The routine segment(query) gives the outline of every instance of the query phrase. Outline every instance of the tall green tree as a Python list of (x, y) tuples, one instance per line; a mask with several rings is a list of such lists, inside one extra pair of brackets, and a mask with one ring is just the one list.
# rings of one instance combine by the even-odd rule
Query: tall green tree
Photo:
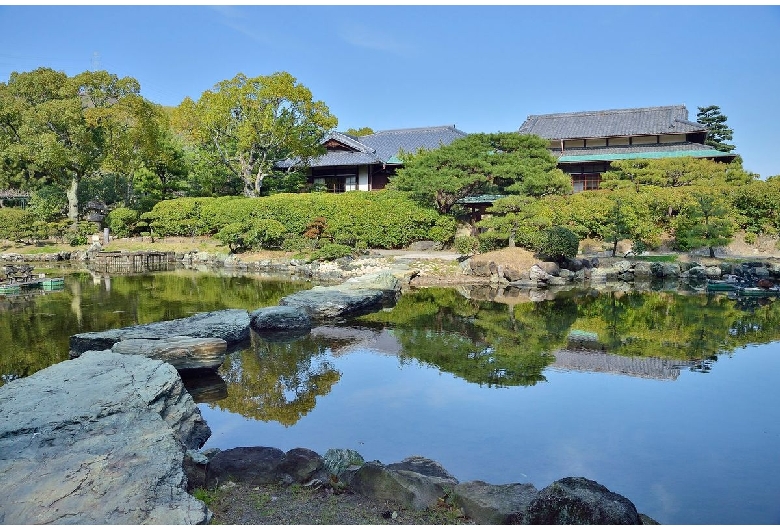
[(338, 121), (323, 102), (313, 100), (311, 91), (286, 72), (279, 72), (268, 76), (248, 77), (241, 73), (229, 80), (221, 81), (211, 90), (205, 91), (196, 102), (187, 97), (177, 109), (177, 122), (179, 127), (202, 148), (211, 153), (231, 172), (242, 180), (245, 196), (258, 196), (263, 193), (266, 179), (274, 174), (274, 165), (279, 161), (293, 159), (303, 166), (312, 158), (325, 152), (320, 143), (325, 134), (337, 126)]
[(698, 107), (697, 122), (705, 125), (709, 130), (705, 144), (709, 145), (720, 151), (727, 152), (732, 152), (736, 146), (725, 142), (733, 139), (733, 130), (726, 125), (727, 117), (721, 113), (719, 106), (714, 105), (710, 105), (705, 107)]
[(20, 182), (22, 188), (33, 190), (45, 185), (58, 185), (66, 188), (68, 201), (68, 218), (75, 223), (79, 212), (78, 187), (81, 180), (97, 173), (108, 155), (109, 145), (116, 140), (118, 118), (115, 111), (126, 98), (139, 98), (140, 86), (135, 79), (128, 77), (122, 78), (104, 71), (84, 72), (73, 77), (49, 68), (40, 68), (31, 72), (12, 73), (7, 83), (0, 83), (0, 144), (3, 171), (14, 173), (3, 179)]
[(567, 193), (571, 191), (570, 179), (557, 170), (555, 160), (547, 148), (547, 142), (535, 136), (512, 133), (479, 133), (466, 136), (436, 149), (424, 150), (403, 156), (404, 165), (391, 180), (390, 188), (408, 192), (421, 203), (433, 206), (442, 213), (448, 213), (459, 200), (471, 195), (501, 192), (539, 196), (554, 193)]
[(684, 249), (690, 249), (708, 246), (710, 258), (715, 258), (714, 248), (727, 245), (732, 241), (734, 233), (734, 224), (729, 216), (730, 212), (728, 206), (722, 196), (711, 193), (696, 192), (692, 194), (691, 200), (682, 210), (678, 216), (677, 221), (675, 235), (678, 246)]
[(676, 158), (620, 160), (611, 163), (610, 170), (602, 174), (602, 189), (616, 189), (633, 188), (636, 192), (647, 186), (676, 187), (697, 185), (702, 186), (729, 186), (746, 184), (756, 180), (757, 176), (744, 170), (738, 160), (728, 164), (711, 160), (688, 157), (674, 157)]

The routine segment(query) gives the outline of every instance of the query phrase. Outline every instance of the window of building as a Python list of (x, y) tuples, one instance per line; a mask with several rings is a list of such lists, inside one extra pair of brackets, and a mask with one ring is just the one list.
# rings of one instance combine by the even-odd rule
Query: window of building
[(594, 190), (600, 189), (601, 175), (598, 173), (583, 173), (581, 174), (575, 174), (571, 175), (572, 179), (572, 184), (575, 192)]

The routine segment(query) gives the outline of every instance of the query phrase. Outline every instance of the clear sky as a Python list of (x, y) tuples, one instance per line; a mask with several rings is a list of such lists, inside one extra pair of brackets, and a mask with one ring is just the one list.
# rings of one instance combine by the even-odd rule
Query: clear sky
[(693, 122), (699, 106), (718, 105), (734, 132), (734, 142), (746, 168), (765, 177), (780, 174), (780, 7), (776, 6), (487, 6), (252, 6), (0, 6), (0, 81), (7, 81), (10, 73), (48, 66), (71, 75), (98, 68), (139, 80), (144, 97), (163, 105), (178, 105), (186, 95), (196, 100), (205, 89), (240, 72), (251, 77), (286, 70), (312, 91), (315, 99), (324, 101), (339, 120), (339, 130), (368, 126), (376, 130), (451, 124), (468, 133), (517, 130), (528, 115), (550, 113), (685, 104)]

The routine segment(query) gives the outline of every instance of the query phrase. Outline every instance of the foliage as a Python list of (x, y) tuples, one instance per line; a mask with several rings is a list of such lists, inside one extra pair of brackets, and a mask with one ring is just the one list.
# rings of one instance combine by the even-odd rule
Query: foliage
[(313, 101), (311, 91), (286, 72), (279, 72), (268, 76), (248, 77), (242, 74), (220, 82), (211, 90), (205, 91), (196, 102), (187, 97), (177, 109), (174, 116), (175, 126), (199, 146), (209, 153), (242, 181), (244, 194), (248, 196), (259, 196), (264, 190), (264, 180), (272, 176), (275, 163), (292, 158), (305, 167), (307, 160), (325, 152), (320, 143), (323, 136), (337, 125), (337, 120), (322, 101)]
[(46, 185), (32, 192), (30, 201), (27, 210), (33, 214), (38, 221), (47, 222), (52, 222), (61, 219), (67, 208), (67, 198), (63, 189), (59, 187), (51, 185)]
[(105, 71), (85, 72), (71, 77), (48, 68), (40, 68), (31, 72), (12, 72), (7, 83), (0, 83), (0, 157), (13, 163), (0, 165), (0, 170), (8, 172), (1, 180), (20, 183), (22, 188), (35, 189), (50, 183), (67, 190), (69, 220), (75, 222), (79, 214), (78, 188), (81, 180), (97, 173), (108, 160), (128, 160), (130, 156), (127, 151), (120, 156), (120, 147), (127, 144), (118, 140), (130, 128), (132, 103), (141, 99), (139, 82), (129, 77), (120, 78)]
[(259, 198), (224, 197), (216, 198), (184, 198), (157, 203), (148, 217), (155, 233), (162, 236), (175, 235), (214, 235), (231, 223), (242, 223), (249, 219), (272, 219), (282, 224), (288, 237), (302, 236), (309, 229), (313, 219), (321, 218), (320, 237), (337, 243), (366, 248), (402, 248), (415, 241), (431, 239), (444, 243), (451, 241), (457, 225), (452, 218), (442, 216), (430, 209), (422, 208), (402, 194), (383, 191), (369, 194), (359, 193), (331, 194), (280, 194)]
[(140, 219), (140, 215), (138, 211), (124, 207), (118, 207), (108, 213), (104, 221), (105, 225), (109, 228), (110, 233), (117, 237), (130, 237), (135, 231), (136, 225)]
[(90, 237), (98, 231), (99, 227), (93, 222), (78, 222), (77, 225), (69, 230), (69, 244), (72, 246), (80, 246), (88, 244), (90, 241)]
[(576, 257), (580, 241), (576, 234), (567, 228), (560, 226), (553, 226), (543, 231), (537, 249), (540, 255), (550, 260), (559, 262)]
[(744, 186), (737, 187), (730, 191), (730, 198), (736, 214), (736, 221), (739, 227), (753, 234), (764, 233), (775, 235), (780, 231), (780, 176), (769, 178), (765, 181), (756, 181)]
[(359, 128), (350, 128), (345, 131), (345, 134), (356, 137), (365, 136), (369, 135), (374, 134), (375, 131), (370, 127), (363, 127)]
[(535, 136), (512, 133), (494, 133), (490, 134), (472, 134), (432, 150), (424, 150), (403, 156), (404, 164), (391, 179), (389, 188), (409, 192), (414, 199), (424, 205), (435, 207), (441, 213), (449, 213), (457, 201), (471, 195), (496, 192), (506, 188), (509, 193), (522, 193), (537, 196), (553, 193), (567, 193), (571, 191), (571, 182), (555, 169), (555, 160), (548, 150), (546, 141)]
[(678, 247), (684, 250), (708, 246), (710, 257), (715, 257), (714, 247), (725, 246), (733, 239), (734, 229), (733, 222), (728, 218), (729, 210), (724, 200), (718, 195), (698, 192), (693, 194), (690, 201), (677, 218), (675, 236)]
[(330, 261), (345, 257), (351, 256), (355, 253), (352, 247), (345, 245), (333, 243), (329, 243), (324, 245), (319, 249), (312, 253), (311, 258), (313, 260), (326, 261)]
[(273, 249), (281, 247), (286, 231), (285, 227), (277, 221), (272, 219), (261, 219), (253, 218), (243, 222), (231, 223), (223, 227), (214, 237), (229, 247), (232, 252), (239, 252), (254, 249)]
[(35, 220), (35, 216), (32, 211), (13, 208), (0, 208), (0, 239), (16, 242), (30, 238), (32, 235), (32, 227)]
[(646, 186), (674, 187), (695, 185), (702, 186), (732, 186), (746, 184), (755, 180), (758, 176), (748, 172), (743, 169), (739, 160), (727, 164), (706, 159), (700, 159), (689, 157), (674, 157), (676, 158), (617, 160), (611, 163), (610, 170), (602, 174), (601, 189), (615, 189), (632, 188), (637, 191)]
[(463, 236), (459, 237), (456, 237), (454, 241), (454, 246), (457, 252), (463, 255), (470, 255), (476, 253), (479, 248), (479, 241), (477, 237), (473, 236)]
[(719, 106), (714, 105), (710, 105), (705, 107), (698, 107), (697, 122), (705, 125), (708, 129), (708, 134), (704, 144), (709, 145), (720, 151), (727, 152), (731, 152), (735, 149), (734, 145), (726, 143), (725, 142), (733, 139), (733, 130), (726, 125), (727, 117), (721, 113)]

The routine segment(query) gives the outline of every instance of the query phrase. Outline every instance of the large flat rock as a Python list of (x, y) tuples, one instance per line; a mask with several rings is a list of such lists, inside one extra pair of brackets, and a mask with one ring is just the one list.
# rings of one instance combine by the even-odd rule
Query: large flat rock
[(184, 318), (97, 332), (89, 332), (74, 335), (70, 337), (70, 357), (75, 358), (85, 351), (111, 349), (116, 343), (131, 339), (143, 339), (158, 340), (176, 336), (223, 339), (228, 346), (248, 340), (250, 335), (249, 331), (250, 319), (248, 310), (228, 309), (219, 311), (201, 313)]
[(0, 524), (194, 524), (208, 522), (209, 513), (205, 505), (186, 493), (186, 478), (182, 465), (185, 449), (201, 447), (211, 433), (173, 366), (140, 356), (128, 356), (106, 351), (89, 351), (79, 358), (54, 365), (29, 377), (13, 381), (0, 388)]

